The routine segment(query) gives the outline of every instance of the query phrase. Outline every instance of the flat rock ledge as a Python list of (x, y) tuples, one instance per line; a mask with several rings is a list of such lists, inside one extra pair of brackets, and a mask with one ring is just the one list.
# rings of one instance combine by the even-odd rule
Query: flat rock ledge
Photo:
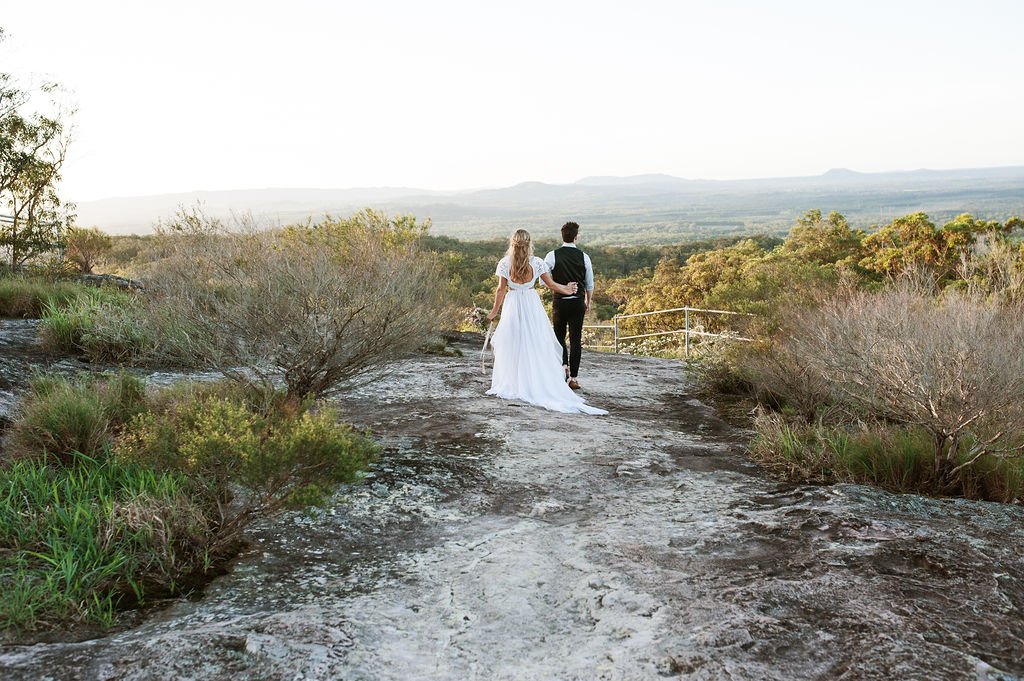
[(796, 486), (780, 482), (747, 461), (743, 452), (751, 434), (728, 426), (695, 397), (679, 361), (585, 353), (580, 379), (587, 400), (612, 412), (604, 417), (565, 415), (485, 396), (488, 378), (480, 373), (476, 347), (465, 340), (465, 358), (422, 356), (403, 361), (393, 375), (338, 400), (350, 421), (371, 428), (386, 450), (364, 483), (345, 491), (325, 514), (291, 514), (252, 530), (253, 548), (199, 597), (169, 603), (126, 628), (94, 640), (0, 647), (0, 680), (266, 679), (433, 680), (765, 680), (833, 679), (1013, 681), (1024, 674), (1024, 509), (1018, 506), (896, 495), (861, 486)]

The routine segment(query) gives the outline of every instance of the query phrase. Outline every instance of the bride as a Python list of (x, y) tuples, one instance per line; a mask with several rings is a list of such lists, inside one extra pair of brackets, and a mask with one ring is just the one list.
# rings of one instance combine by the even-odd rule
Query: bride
[(486, 318), (490, 322), (501, 312), (501, 318), (493, 335), (494, 361), (491, 386), (487, 393), (507, 399), (519, 399), (554, 411), (570, 413), (607, 414), (607, 411), (588, 406), (565, 382), (565, 374), (561, 363), (562, 349), (555, 336), (534, 284), (539, 277), (548, 288), (565, 295), (575, 294), (577, 285), (574, 281), (567, 285), (558, 284), (550, 277), (548, 265), (541, 258), (533, 256), (530, 233), (520, 228), (512, 235), (508, 252), (499, 262), (496, 271), (499, 281), (493, 308)]

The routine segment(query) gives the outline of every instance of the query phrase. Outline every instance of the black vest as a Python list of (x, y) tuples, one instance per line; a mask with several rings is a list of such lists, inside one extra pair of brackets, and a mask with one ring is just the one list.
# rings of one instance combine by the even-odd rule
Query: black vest
[[(564, 285), (574, 281), (578, 283), (577, 297), (585, 297), (586, 285), (586, 269), (584, 253), (578, 248), (570, 246), (564, 246), (554, 250), (555, 263), (551, 275), (555, 282)], [(566, 296), (556, 293), (555, 297), (560, 299)]]

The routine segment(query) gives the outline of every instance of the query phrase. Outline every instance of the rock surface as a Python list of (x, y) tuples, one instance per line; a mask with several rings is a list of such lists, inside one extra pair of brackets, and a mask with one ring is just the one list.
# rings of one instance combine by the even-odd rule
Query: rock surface
[(0, 679), (22, 679), (378, 679), (781, 680), (816, 679), (1011, 680), (1024, 676), (1024, 509), (1013, 506), (890, 494), (861, 486), (794, 486), (778, 482), (744, 459), (745, 433), (726, 424), (695, 398), (678, 362), (586, 353), (581, 378), (587, 400), (612, 412), (604, 417), (565, 415), (484, 396), (488, 381), (480, 372), (475, 349), (466, 343), (466, 358), (420, 357), (404, 361), (394, 375), (339, 400), (350, 421), (371, 428), (386, 450), (363, 485), (350, 489), (325, 515), (287, 515), (252, 531), (253, 548), (196, 600), (175, 601), (132, 628), (89, 641), (0, 647)]

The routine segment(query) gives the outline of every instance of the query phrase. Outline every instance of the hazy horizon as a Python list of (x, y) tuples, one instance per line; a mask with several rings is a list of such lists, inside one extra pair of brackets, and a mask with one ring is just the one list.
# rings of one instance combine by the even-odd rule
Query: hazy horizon
[(298, 223), (325, 215), (344, 216), (366, 207), (432, 220), (434, 234), (470, 239), (501, 237), (513, 228), (549, 230), (571, 218), (587, 226), (588, 237), (605, 243), (670, 242), (722, 234), (785, 233), (805, 210), (839, 211), (857, 227), (869, 227), (909, 213), (926, 212), (939, 224), (967, 211), (980, 218), (1002, 221), (1014, 215), (1024, 215), (1024, 165), (998, 168), (908, 171), (876, 174), (836, 169), (817, 176), (731, 180), (682, 179), (658, 174), (617, 178), (595, 175), (570, 184), (548, 184), (528, 181), (500, 188), (437, 192), (415, 188), (274, 188), (202, 191), (104, 199), (78, 203), (78, 223), (113, 233), (142, 233), (152, 231), (152, 225), (198, 203), (207, 214), (227, 219), (246, 213), (269, 225)]
[(778, 176), (726, 178), (712, 177), (681, 177), (659, 172), (648, 172), (629, 175), (586, 175), (568, 182), (546, 182), (530, 178), (504, 185), (473, 186), (444, 189), (433, 189), (422, 187), (382, 185), (366, 186), (284, 186), (205, 188), (150, 194), (104, 196), (82, 201), (82, 203), (92, 203), (110, 200), (137, 199), (184, 194), (211, 193), (238, 193), (268, 191), (368, 191), (379, 190), (425, 192), (440, 195), (455, 195), (482, 191), (506, 189), (534, 183), (556, 186), (578, 185), (592, 178), (627, 179), (662, 176), (674, 180), (689, 182), (719, 182), (723, 183), (757, 181), (769, 181), (824, 177), (835, 171), (851, 172), (857, 175), (891, 175), (927, 172), (990, 171), (1024, 169), (1024, 164), (1012, 164), (1003, 166), (942, 168), (899, 168), (868, 172), (855, 169), (835, 166), (814, 174)]

